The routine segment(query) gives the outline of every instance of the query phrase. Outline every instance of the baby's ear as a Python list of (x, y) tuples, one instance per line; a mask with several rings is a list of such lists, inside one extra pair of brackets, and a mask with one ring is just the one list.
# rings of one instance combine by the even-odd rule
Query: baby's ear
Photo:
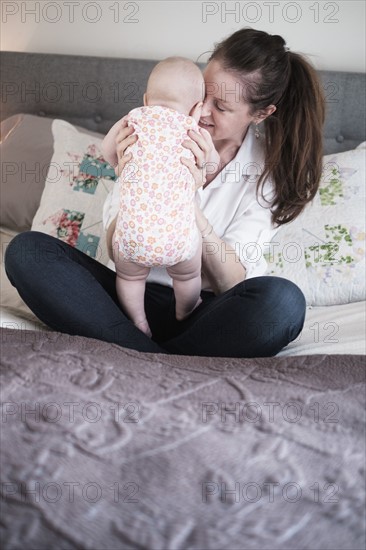
[(196, 103), (192, 109), (191, 110), (189, 114), (194, 120), (198, 123), (201, 117), (203, 103), (202, 101), (197, 103)]

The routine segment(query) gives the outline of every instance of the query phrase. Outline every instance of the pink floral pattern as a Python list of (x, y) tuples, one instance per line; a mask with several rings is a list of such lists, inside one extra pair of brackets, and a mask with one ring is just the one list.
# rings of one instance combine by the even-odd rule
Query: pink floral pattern
[(53, 230), (50, 234), (62, 240), (71, 246), (76, 247), (81, 228), (84, 218), (84, 213), (62, 209), (53, 215), (44, 220), (43, 225), (50, 221), (53, 225)]
[(120, 178), (120, 210), (118, 215), (114, 237), (114, 248), (125, 260), (131, 260), (146, 266), (170, 266), (192, 257), (197, 249), (197, 233), (194, 208), (195, 182), (189, 171), (180, 161), (181, 156), (193, 158), (193, 154), (182, 146), (182, 141), (187, 138), (187, 129), (198, 129), (195, 120), (172, 109), (154, 106), (133, 109), (127, 119), (134, 127), (140, 139), (126, 152), (132, 152), (133, 160), (127, 164)]

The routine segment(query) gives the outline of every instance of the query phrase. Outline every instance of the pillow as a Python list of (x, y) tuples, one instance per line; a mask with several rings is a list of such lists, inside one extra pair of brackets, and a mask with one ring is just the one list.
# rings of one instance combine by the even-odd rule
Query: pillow
[[(0, 129), (1, 191), (0, 216), (0, 225), (18, 232), (30, 230), (34, 216), (39, 206), (53, 152), (53, 137), (51, 128), (53, 119), (39, 116), (24, 114), (16, 114), (1, 122)], [(83, 129), (85, 133), (99, 137), (103, 136)]]
[(308, 305), (322, 306), (354, 302), (366, 299), (365, 280), (365, 142), (353, 150), (326, 156), (323, 160), (323, 172), (318, 193), (302, 214), (292, 222), (280, 227), (270, 244), (270, 251), (265, 256), (268, 263), (267, 275), (276, 275), (289, 279), (298, 285), (304, 293)]
[(16, 288), (11, 285), (6, 273), (4, 263), (4, 256), (8, 245), (19, 232), (0, 226), (0, 243), (1, 247), (0, 260), (0, 286), (1, 290), (0, 297), (0, 304), (1, 308), (0, 313), (2, 327), (6, 327), (23, 330), (47, 330), (51, 331), (52, 329), (40, 321), (28, 307), (17, 292)]
[(1, 225), (17, 231), (24, 231), (30, 229), (33, 218), (39, 204), (53, 150), (51, 126), (52, 121), (43, 117), (29, 116), (20, 114), (11, 117), (1, 123), (1, 142), (0, 146), (1, 160), (1, 192), (0, 221)]
[(102, 158), (101, 147), (102, 139), (93, 137), (81, 132), (68, 122), (55, 119), (52, 124), (52, 131), (54, 143), (54, 154), (51, 161), (44, 190), (39, 207), (34, 217), (31, 229), (43, 232), (56, 237), (73, 246), (106, 265), (109, 261), (106, 245), (105, 232), (103, 227), (102, 218), (103, 205), (116, 177), (113, 168)]

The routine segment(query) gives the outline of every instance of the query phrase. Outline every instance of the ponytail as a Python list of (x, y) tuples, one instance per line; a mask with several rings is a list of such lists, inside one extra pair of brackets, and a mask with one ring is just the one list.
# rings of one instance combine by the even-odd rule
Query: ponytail
[(219, 60), (225, 70), (232, 71), (242, 79), (247, 95), (245, 99), (250, 104), (250, 114), (259, 113), (271, 105), (276, 105), (276, 110), (264, 120), (265, 130), (265, 165), (257, 185), (257, 194), (266, 177), (270, 177), (274, 185), (274, 196), (271, 206), (273, 224), (281, 225), (294, 220), (314, 197), (318, 189), (322, 171), (322, 131), (325, 115), (325, 101), (316, 71), (303, 56), (289, 51), (283, 38), (278, 35), (272, 35), (246, 27), (234, 33), (216, 46), (209, 60)]
[(272, 204), (272, 221), (279, 225), (287, 223), (296, 218), (303, 210), (308, 202), (313, 199), (318, 189), (322, 171), (322, 159), (323, 155), (322, 138), (322, 131), (325, 115), (324, 98), (315, 69), (299, 54), (288, 52), (290, 67), (288, 83), (275, 112), (264, 120), (265, 130), (265, 154), (266, 162), (265, 169), (258, 182), (257, 191), (266, 177), (271, 176), (275, 186), (275, 198)]

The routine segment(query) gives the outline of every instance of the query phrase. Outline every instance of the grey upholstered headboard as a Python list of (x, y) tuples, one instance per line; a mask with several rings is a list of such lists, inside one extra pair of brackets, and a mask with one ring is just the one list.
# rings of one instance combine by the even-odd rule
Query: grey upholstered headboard
[[(29, 113), (54, 118), (61, 118), (70, 122), (101, 133), (106, 133), (115, 121), (133, 108), (142, 105), (142, 99), (148, 76), (157, 60), (148, 60), (31, 53), (1, 52), (2, 83), (1, 88), (1, 120), (16, 113)], [(366, 139), (365, 134), (365, 74), (355, 73), (320, 71), (321, 78), (327, 101), (327, 114), (324, 132), (324, 153), (331, 153), (352, 149)]]

